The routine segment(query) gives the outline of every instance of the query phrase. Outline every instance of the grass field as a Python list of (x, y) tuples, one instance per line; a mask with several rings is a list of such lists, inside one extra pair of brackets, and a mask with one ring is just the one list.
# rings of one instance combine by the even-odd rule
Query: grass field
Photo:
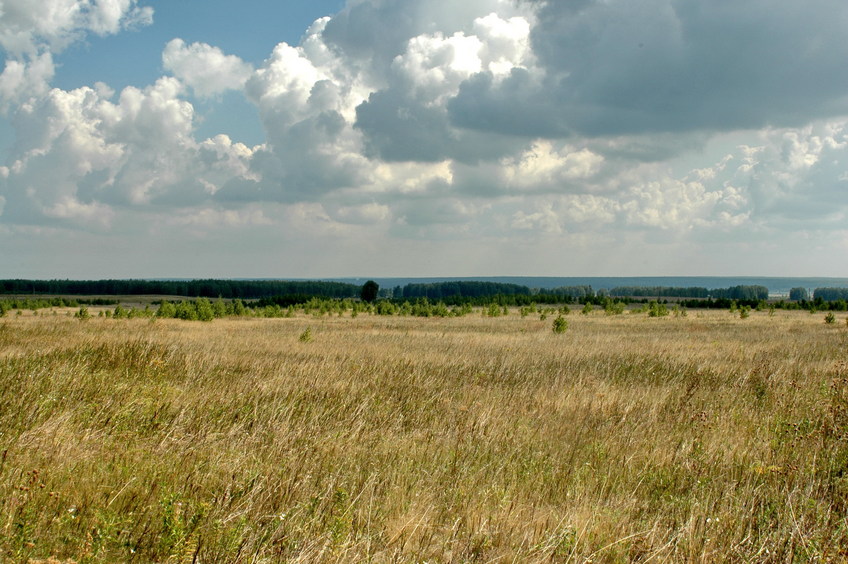
[(9, 315), (0, 321), (0, 557), (11, 562), (536, 562), (795, 562), (848, 560), (848, 328), (842, 314), (832, 326), (806, 312), (753, 313), (746, 320), (722, 311), (690, 312), (686, 318), (571, 313), (567, 332), (555, 335), (549, 320), (521, 316), (430, 319), (368, 316), (278, 319), (226, 319), (209, 323), (93, 318), (82, 322), (62, 315)]

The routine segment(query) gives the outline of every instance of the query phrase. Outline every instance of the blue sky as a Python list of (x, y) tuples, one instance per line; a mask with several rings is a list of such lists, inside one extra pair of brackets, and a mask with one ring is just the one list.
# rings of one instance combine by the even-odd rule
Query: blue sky
[(715, 275), (846, 276), (848, 245), (848, 49), (848, 4), (834, 0), (812, 0), (799, 6), (764, 1), (699, 3), (675, 0), (551, 2), (536, 0), (384, 0), (253, 2), (135, 0), (0, 0), (0, 253), (0, 277), (270, 277), (555, 275)]

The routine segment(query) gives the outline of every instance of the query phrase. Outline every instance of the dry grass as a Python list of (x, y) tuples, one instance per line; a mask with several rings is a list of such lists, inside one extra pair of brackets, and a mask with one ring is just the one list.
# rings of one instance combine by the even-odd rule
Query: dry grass
[[(0, 557), (23, 562), (330, 562), (755, 561), (763, 563), (848, 559), (848, 332), (843, 321), (827, 327), (820, 316), (796, 312), (754, 313), (744, 321), (725, 312), (690, 312), (689, 317), (653, 319), (644, 316), (571, 315), (565, 335), (551, 332), (551, 320), (471, 317), (441, 320), (375, 317), (197, 322), (93, 319), (81, 322), (61, 316), (13, 316), (0, 320)], [(298, 338), (310, 326), (312, 342)]]

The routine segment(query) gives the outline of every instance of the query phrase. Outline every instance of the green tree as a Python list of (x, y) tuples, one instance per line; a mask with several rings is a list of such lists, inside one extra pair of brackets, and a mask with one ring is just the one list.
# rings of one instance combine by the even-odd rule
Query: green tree
[(379, 286), (374, 280), (369, 280), (362, 287), (360, 296), (362, 300), (369, 303), (375, 301), (377, 298), (379, 290)]
[(789, 290), (789, 299), (794, 301), (809, 300), (810, 297), (807, 289), (802, 287), (796, 287)]

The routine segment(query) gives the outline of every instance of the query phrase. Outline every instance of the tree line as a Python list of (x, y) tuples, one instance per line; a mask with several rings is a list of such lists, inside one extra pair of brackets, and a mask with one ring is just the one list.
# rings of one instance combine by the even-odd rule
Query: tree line
[[(270, 300), (282, 307), (305, 303), (313, 298), (353, 299), (360, 298), (369, 301), (379, 298), (389, 298), (398, 302), (426, 298), (432, 301), (444, 301), (446, 305), (487, 305), (491, 303), (510, 306), (524, 306), (534, 303), (592, 303), (600, 305), (607, 296), (619, 298), (669, 298), (717, 301), (723, 305), (725, 300), (745, 301), (754, 303), (768, 299), (768, 288), (760, 285), (738, 285), (727, 288), (709, 289), (702, 287), (624, 286), (595, 291), (591, 286), (568, 286), (546, 289), (535, 289), (522, 285), (482, 281), (451, 281), (427, 283), (413, 283), (380, 291), (376, 283), (369, 281), (363, 286), (343, 282), (274, 280), (226, 280), (208, 279), (186, 280), (37, 280), (11, 279), (0, 281), (0, 294), (29, 295), (160, 295), (251, 300), (262, 299)], [(816, 288), (812, 302), (848, 301), (848, 288)], [(790, 300), (800, 302), (811, 301), (809, 293), (805, 288), (793, 288), (790, 292)]]
[(709, 289), (702, 287), (673, 287), (651, 286), (623, 286), (615, 287), (609, 290), (609, 295), (620, 297), (693, 298), (708, 299), (706, 298), (737, 300), (763, 300), (768, 299), (769, 293), (767, 287), (760, 285), (738, 285), (729, 288)]
[(357, 285), (346, 283), (322, 281), (234, 280), (200, 279), (196, 280), (92, 280), (86, 281), (64, 280), (0, 280), (0, 294), (107, 295), (173, 295), (178, 296), (235, 299), (256, 299), (289, 294), (298, 294), (331, 298), (351, 298), (359, 296), (361, 287)]

